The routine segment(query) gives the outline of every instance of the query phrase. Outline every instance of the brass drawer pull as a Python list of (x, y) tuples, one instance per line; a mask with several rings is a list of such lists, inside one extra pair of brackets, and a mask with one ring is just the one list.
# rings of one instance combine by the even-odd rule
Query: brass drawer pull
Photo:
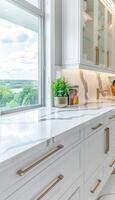
[(99, 48), (97, 46), (95, 50), (96, 50), (96, 65), (99, 65)]
[(90, 192), (94, 194), (95, 193), (97, 189), (100, 185), (102, 181), (99, 179), (98, 178), (96, 186), (90, 191)]
[(64, 145), (60, 145), (62, 144), (59, 145), (53, 149), (51, 150), (36, 161), (32, 163), (28, 166), (24, 168), (17, 171), (17, 173), (19, 176), (23, 176), (25, 174), (29, 171), (31, 170), (38, 165), (51, 156), (63, 148), (64, 148)]
[(42, 198), (46, 196), (58, 183), (64, 179), (64, 176), (62, 175), (60, 175), (54, 179), (51, 183), (47, 185), (45, 190), (42, 192), (36, 197), (34, 197), (36, 198), (32, 200), (42, 200)]
[(111, 120), (115, 118), (115, 115), (114, 114), (113, 116), (108, 118)]
[(111, 52), (107, 51), (107, 67), (111, 66), (110, 65), (110, 53)]
[(110, 133), (109, 128), (106, 128), (105, 131), (106, 142), (105, 147), (105, 154), (107, 154), (109, 152), (110, 148)]
[(113, 167), (114, 163), (115, 165), (115, 160), (112, 162), (113, 163), (108, 166)]
[(104, 124), (100, 123), (98, 125), (92, 128), (92, 130), (95, 130), (99, 128)]

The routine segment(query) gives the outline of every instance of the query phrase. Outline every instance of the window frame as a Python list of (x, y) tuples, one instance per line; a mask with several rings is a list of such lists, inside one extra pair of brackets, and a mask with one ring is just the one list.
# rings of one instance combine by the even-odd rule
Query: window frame
[[(41, 0), (41, 8), (38, 8), (31, 4), (25, 0), (20, 0), (22, 1), (16, 0), (5, 0), (8, 2), (22, 8), (23, 9), (29, 12), (35, 16), (40, 17), (41, 17), (41, 36), (40, 34), (41, 42), (40, 59), (39, 63), (40, 67), (39, 71), (40, 81), (40, 91), (39, 100), (40, 104), (33, 105), (29, 105), (21, 107), (13, 108), (1, 111), (0, 110), (0, 115), (3, 115), (17, 112), (24, 111), (28, 110), (33, 109), (39, 108), (45, 106), (45, 98), (44, 100), (45, 92), (45, 75), (44, 58), (44, 37), (45, 33), (44, 22), (44, 0)], [(39, 76), (38, 79), (39, 81)]]

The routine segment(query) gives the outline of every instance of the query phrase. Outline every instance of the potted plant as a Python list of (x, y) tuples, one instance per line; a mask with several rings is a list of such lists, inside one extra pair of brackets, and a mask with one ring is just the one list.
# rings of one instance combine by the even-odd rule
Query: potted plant
[(57, 107), (66, 107), (68, 104), (68, 98), (69, 92), (71, 88), (70, 84), (63, 79), (65, 78), (58, 78), (60, 79), (56, 79), (52, 84), (52, 88), (54, 97), (54, 106)]

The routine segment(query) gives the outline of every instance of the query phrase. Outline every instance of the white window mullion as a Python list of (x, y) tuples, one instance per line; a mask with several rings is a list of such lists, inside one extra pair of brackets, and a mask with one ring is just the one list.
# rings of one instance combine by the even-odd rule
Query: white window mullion
[(28, 2), (24, 0), (18, 1), (20, 0), (6, 0), (9, 2), (16, 4), (21, 7), (26, 9), (32, 13), (37, 16), (43, 16), (43, 12), (42, 9), (36, 7)]

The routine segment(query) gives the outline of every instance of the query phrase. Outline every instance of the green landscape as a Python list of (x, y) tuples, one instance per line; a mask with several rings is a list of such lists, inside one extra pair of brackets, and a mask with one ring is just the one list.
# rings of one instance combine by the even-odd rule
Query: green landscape
[(25, 106), (38, 104), (38, 88), (37, 81), (29, 80), (0, 80), (0, 110), (4, 110), (14, 108), (21, 107)]

